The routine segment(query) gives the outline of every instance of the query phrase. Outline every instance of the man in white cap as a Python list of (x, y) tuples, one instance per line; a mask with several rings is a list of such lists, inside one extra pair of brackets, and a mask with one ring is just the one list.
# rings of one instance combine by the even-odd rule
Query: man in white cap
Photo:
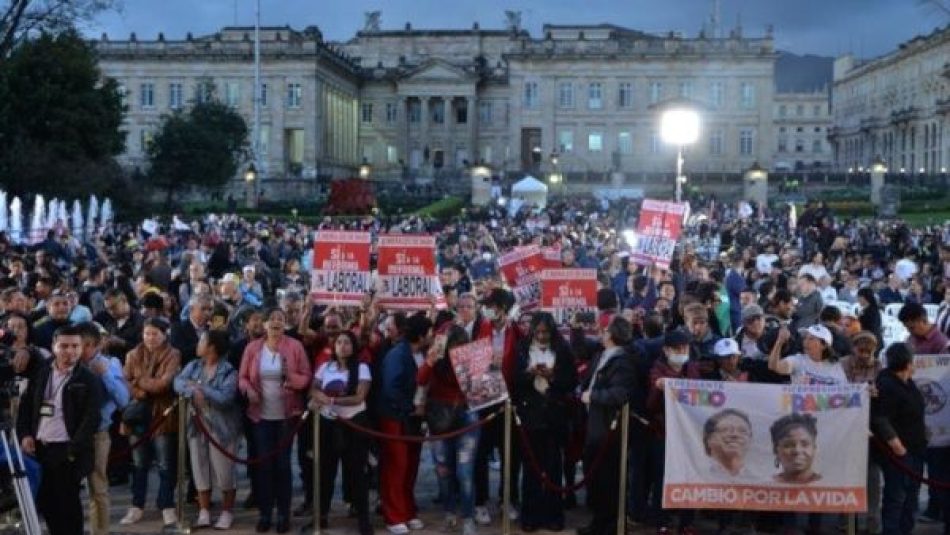
[(740, 370), (739, 365), (742, 353), (738, 343), (733, 338), (724, 338), (717, 341), (714, 345), (712, 352), (716, 360), (716, 373), (722, 381), (747, 382), (748, 378), (748, 374)]

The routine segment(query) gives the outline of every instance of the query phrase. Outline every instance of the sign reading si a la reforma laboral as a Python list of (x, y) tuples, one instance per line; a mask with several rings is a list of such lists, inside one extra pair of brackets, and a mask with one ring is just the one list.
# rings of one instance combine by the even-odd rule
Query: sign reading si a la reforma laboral
[(540, 275), (544, 265), (541, 249), (536, 245), (517, 248), (499, 258), (499, 270), (515, 296), (521, 311), (533, 311), (539, 306), (541, 297), (540, 282)]
[(666, 380), (664, 384), (666, 427), (665, 475), (663, 485), (663, 508), (727, 509), (835, 513), (862, 512), (866, 510), (866, 478), (869, 413), (867, 384), (822, 385), (780, 385), (682, 380)]
[(641, 265), (650, 265), (655, 264), (663, 268), (668, 268), (681, 233), (684, 220), (688, 214), (689, 208), (687, 203), (679, 203), (645, 199), (642, 204), (637, 226), (637, 241), (631, 252), (631, 261)]
[(543, 311), (551, 313), (558, 324), (563, 325), (569, 324), (576, 313), (596, 313), (597, 281), (597, 271), (592, 269), (544, 269), (541, 274), (541, 307)]
[(358, 306), (371, 287), (370, 258), (370, 234), (365, 232), (331, 231), (318, 231), (314, 242), (313, 267), (311, 293), (314, 302), (318, 304), (349, 306)]
[(436, 241), (434, 236), (388, 234), (379, 236), (378, 249), (378, 304), (390, 309), (421, 310), (430, 308), (435, 297), (437, 307), (445, 308), (445, 300), (437, 274), (435, 257)]

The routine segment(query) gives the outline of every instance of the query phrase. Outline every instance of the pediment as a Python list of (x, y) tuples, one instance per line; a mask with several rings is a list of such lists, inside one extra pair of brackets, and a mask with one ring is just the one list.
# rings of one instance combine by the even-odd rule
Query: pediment
[(417, 82), (421, 81), (443, 83), (464, 83), (473, 81), (473, 76), (462, 69), (444, 61), (438, 60), (431, 60), (409, 72), (402, 78), (401, 82)]

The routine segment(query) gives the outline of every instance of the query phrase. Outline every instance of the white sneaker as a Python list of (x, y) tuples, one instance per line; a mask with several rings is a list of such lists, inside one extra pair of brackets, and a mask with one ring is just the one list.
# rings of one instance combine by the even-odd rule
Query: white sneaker
[(511, 521), (516, 521), (519, 519), (520, 515), (518, 509), (513, 506), (509, 506), (508, 509), (508, 516)]
[(198, 517), (193, 527), (198, 528), (207, 527), (211, 525), (210, 516), (210, 512), (206, 509), (201, 509), (199, 512)]
[(233, 521), (233, 517), (231, 511), (223, 511), (220, 515), (217, 521), (214, 526), (214, 529), (221, 530), (226, 530), (231, 528)]
[(477, 535), (477, 530), (475, 522), (472, 518), (466, 518), (463, 522), (463, 526), (462, 535)]
[(458, 519), (456, 515), (451, 513), (445, 514), (445, 519), (443, 525), (443, 531), (450, 532), (456, 530), (458, 526)]
[(176, 524), (178, 520), (175, 509), (171, 508), (162, 509), (163, 526), (170, 526)]
[(387, 525), (387, 530), (393, 535), (405, 535), (409, 533), (409, 529), (405, 523), (398, 523), (400, 524)]
[(413, 518), (406, 524), (410, 530), (421, 530), (425, 528), (424, 524), (421, 520), (417, 518)]
[(136, 523), (140, 521), (143, 515), (143, 509), (135, 507), (130, 507), (127, 512), (125, 516), (119, 521), (120, 525), (131, 525)]
[(490, 525), (492, 521), (487, 507), (483, 506), (475, 507), (475, 512), (474, 519), (477, 524), (483, 526)]

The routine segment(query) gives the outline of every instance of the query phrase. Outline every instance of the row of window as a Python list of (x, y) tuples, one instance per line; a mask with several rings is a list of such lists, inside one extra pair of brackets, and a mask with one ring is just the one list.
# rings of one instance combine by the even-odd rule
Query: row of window
[[(812, 131), (815, 133), (822, 133), (823, 128), (819, 126), (815, 126)], [(779, 133), (785, 134), (788, 130), (787, 127), (781, 126), (783, 127), (779, 127)], [(805, 129), (801, 126), (795, 128), (796, 133), (804, 133)]]
[[(737, 147), (740, 155), (745, 156), (752, 156), (755, 151), (755, 129), (739, 129), (738, 143)], [(724, 130), (714, 129), (708, 133), (707, 150), (709, 155), (723, 155), (726, 144), (726, 134)], [(620, 131), (617, 136), (616, 152), (627, 155), (634, 153), (634, 141), (633, 134), (628, 131)], [(565, 153), (573, 152), (575, 148), (574, 130), (558, 130), (558, 144), (560, 152)], [(590, 131), (587, 135), (587, 152), (598, 153), (605, 151), (604, 138), (604, 133), (599, 131)], [(650, 136), (647, 150), (652, 154), (658, 154), (662, 152), (664, 145), (658, 133), (654, 132)]]
[[(138, 104), (141, 109), (155, 109), (158, 105), (156, 94), (156, 85), (150, 82), (140, 83)], [(167, 102), (167, 107), (171, 109), (180, 109), (186, 104), (184, 84), (179, 82), (168, 83)], [(198, 82), (193, 87), (192, 100), (199, 103), (209, 101), (215, 97), (217, 87), (211, 82)], [(302, 85), (298, 83), (288, 83), (286, 87), (285, 102), (286, 107), (292, 109), (300, 108), (302, 103)], [(230, 106), (237, 107), (241, 106), (241, 85), (237, 82), (228, 82), (224, 86), (223, 102)], [(261, 86), (260, 105), (265, 108), (268, 104), (268, 86), (265, 82)], [(121, 88), (124, 98), (130, 98), (128, 88)], [(251, 101), (253, 105), (253, 94)]]
[[(437, 124), (444, 124), (446, 120), (446, 102), (430, 102), (428, 111), (429, 117), (429, 122)], [(478, 106), (478, 121), (484, 125), (492, 125), (494, 118), (494, 107), (492, 101), (479, 101)], [(467, 103), (451, 106), (454, 124), (468, 124), (469, 113)], [(420, 123), (422, 119), (422, 104), (418, 101), (409, 101), (406, 112), (409, 123)], [(399, 108), (397, 103), (390, 102), (384, 104), (384, 121), (388, 124), (396, 124), (399, 119)], [(376, 109), (373, 103), (362, 103), (361, 108), (361, 122), (368, 124), (374, 122), (375, 118), (374, 112)]]
[[(778, 152), (783, 153), (788, 152), (788, 139), (784, 137), (779, 137), (777, 147)], [(811, 150), (812, 154), (819, 154), (823, 152), (823, 142), (820, 140), (813, 140)], [(794, 153), (804, 153), (805, 151), (806, 142), (801, 139), (796, 139), (794, 146)]]
[[(649, 82), (647, 98), (649, 104), (654, 104), (673, 96), (685, 99), (705, 99), (709, 106), (716, 109), (725, 107), (726, 89), (726, 82), (720, 81), (709, 82), (705, 96), (696, 93), (693, 81), (682, 81), (677, 83), (675, 95), (661, 81)], [(558, 82), (556, 88), (556, 105), (562, 109), (572, 109), (578, 107), (578, 96), (582, 98), (586, 97), (586, 107), (590, 110), (601, 110), (606, 108), (606, 85), (601, 82), (591, 82), (586, 85), (586, 91), (577, 96), (577, 85), (573, 82)], [(637, 102), (635, 86), (632, 82), (621, 82), (616, 85), (614, 102), (617, 109), (633, 108)], [(540, 81), (525, 81), (523, 92), (523, 106), (528, 109), (538, 109), (540, 105)], [(756, 105), (756, 85), (750, 82), (740, 82), (738, 106), (742, 109), (754, 109)]]
[[(822, 117), (822, 105), (818, 104), (812, 105), (812, 117)], [(804, 117), (806, 108), (802, 103), (795, 106), (795, 117)], [(779, 106), (778, 115), (782, 118), (788, 117), (788, 106), (784, 104)]]

